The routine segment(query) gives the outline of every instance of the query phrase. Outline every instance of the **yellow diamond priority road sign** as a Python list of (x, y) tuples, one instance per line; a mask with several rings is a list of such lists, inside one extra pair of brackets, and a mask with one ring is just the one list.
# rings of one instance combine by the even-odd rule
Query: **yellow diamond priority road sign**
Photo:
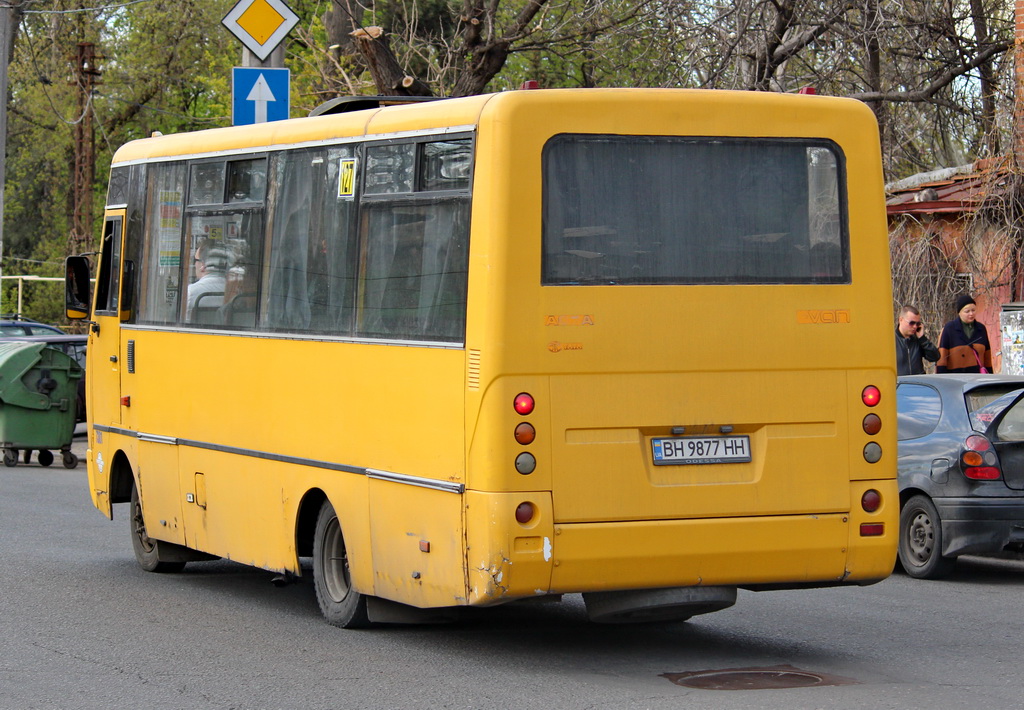
[(233, 34), (255, 55), (263, 62), (298, 22), (299, 18), (282, 0), (239, 0), (223, 19), (222, 24)]

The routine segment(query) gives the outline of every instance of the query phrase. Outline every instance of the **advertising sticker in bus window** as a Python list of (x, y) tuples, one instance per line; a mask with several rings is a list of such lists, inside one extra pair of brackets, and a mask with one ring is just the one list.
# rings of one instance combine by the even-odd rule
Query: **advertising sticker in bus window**
[(160, 242), (159, 255), (159, 266), (177, 267), (180, 263), (180, 240), (182, 205), (182, 192), (175, 190), (160, 190), (158, 195), (159, 205), (159, 238)]
[(338, 182), (338, 197), (354, 197), (356, 170), (356, 158), (344, 158), (340, 160), (340, 166)]

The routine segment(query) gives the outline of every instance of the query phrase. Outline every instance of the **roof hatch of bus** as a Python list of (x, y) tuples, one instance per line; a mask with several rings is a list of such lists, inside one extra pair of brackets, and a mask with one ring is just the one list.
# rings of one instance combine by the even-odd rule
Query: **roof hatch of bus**
[(309, 113), (309, 117), (331, 114), (335, 114), (366, 110), (402, 104), (426, 102), (440, 100), (446, 97), (420, 96), (342, 96), (330, 100), (319, 105)]

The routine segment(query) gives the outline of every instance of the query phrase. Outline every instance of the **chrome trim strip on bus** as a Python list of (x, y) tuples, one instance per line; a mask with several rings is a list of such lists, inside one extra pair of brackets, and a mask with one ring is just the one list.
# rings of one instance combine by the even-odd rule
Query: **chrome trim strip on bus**
[(436, 479), (429, 479), (408, 475), (367, 468), (366, 473), (369, 478), (427, 488), (446, 492), (461, 493), (465, 490), (464, 484)]
[(380, 344), (398, 346), (458, 350), (464, 349), (464, 341), (455, 342), (437, 341), (422, 341), (398, 339), (370, 338), (363, 338), (312, 333), (308, 334), (289, 332), (280, 333), (251, 330), (230, 330), (199, 328), (190, 327), (186, 324), (162, 325), (146, 325), (121, 323), (120, 327), (122, 331), (164, 332), (200, 334), (253, 338), (360, 344)]
[(118, 427), (95, 424), (92, 426), (93, 430), (101, 432), (118, 434), (135, 438), (136, 436), (136, 431), (125, 429)]
[(374, 479), (393, 482), (436, 490), (462, 494), (465, 489), (464, 484), (384, 471), (380, 470), (324, 461), (217, 444), (208, 442), (142, 433), (122, 428), (103, 425), (93, 425), (93, 430), (129, 436), (147, 442), (164, 443), (251, 457), (266, 460), (364, 475)]
[(195, 440), (178, 439), (179, 445), (207, 450), (245, 456), (272, 461), (365, 475), (367, 469), (349, 465), (274, 453)]
[(331, 138), (292, 143), (275, 144), (207, 152), (170, 155), (165, 155), (113, 163), (111, 167), (125, 167), (134, 165), (232, 156), (325, 146), (343, 145), (350, 143), (363, 143), (371, 141), (424, 137), (433, 135), (444, 136), (461, 133), (472, 133), (476, 131), (476, 125), (463, 125), (432, 129), (423, 129), (377, 134), (361, 134), (356, 136)]
[(172, 445), (179, 445), (179, 440), (178, 438), (138, 432), (137, 437), (140, 441), (152, 443), (156, 443)]

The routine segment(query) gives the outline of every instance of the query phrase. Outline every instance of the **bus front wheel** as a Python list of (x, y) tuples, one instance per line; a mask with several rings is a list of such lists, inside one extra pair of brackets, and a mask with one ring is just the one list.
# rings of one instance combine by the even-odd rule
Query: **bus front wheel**
[(153, 539), (148, 536), (143, 516), (137, 487), (133, 486), (131, 498), (131, 534), (133, 548), (137, 562), (145, 570), (150, 572), (167, 573), (182, 571), (186, 562), (177, 560), (169, 561), (161, 552), (161, 547), (168, 544)]
[(319, 513), (314, 540), (313, 559), (313, 575), (317, 599), (321, 610), (328, 623), (343, 628), (365, 628), (369, 626), (365, 597), (352, 588), (346, 547), (336, 512), (329, 501), (325, 501)]

